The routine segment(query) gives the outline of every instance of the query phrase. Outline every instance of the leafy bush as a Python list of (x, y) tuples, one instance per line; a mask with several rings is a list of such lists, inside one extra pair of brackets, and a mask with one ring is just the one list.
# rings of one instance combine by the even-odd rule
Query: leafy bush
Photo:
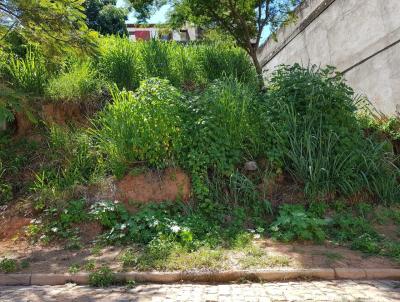
[(126, 222), (129, 218), (129, 214), (123, 206), (115, 202), (106, 201), (102, 202), (98, 202), (91, 206), (90, 214), (92, 218), (100, 222), (101, 225), (107, 228), (111, 229), (115, 228), (118, 224)]
[(98, 287), (107, 287), (111, 285), (115, 282), (115, 276), (111, 269), (107, 267), (102, 267), (89, 274), (89, 283), (91, 286)]
[(219, 174), (228, 176), (235, 171), (235, 166), (246, 157), (258, 156), (261, 137), (257, 116), (257, 98), (252, 88), (239, 82), (234, 78), (226, 78), (212, 84), (202, 95), (192, 98), (183, 118), (185, 130), (185, 144), (180, 153), (186, 167), (192, 172), (194, 192), (197, 197), (204, 197), (209, 193), (206, 184), (207, 170), (211, 169)]
[(50, 79), (50, 80), (46, 88), (46, 95), (52, 99), (66, 101), (78, 101), (93, 97), (100, 93), (101, 89), (101, 83), (97, 76), (96, 72), (92, 68), (90, 62), (77, 62), (72, 67), (58, 75), (57, 77)]
[(113, 102), (96, 118), (94, 132), (99, 150), (107, 156), (113, 173), (119, 177), (123, 176), (130, 165), (141, 162), (145, 162), (152, 166), (159, 167), (164, 167), (173, 162), (175, 155), (175, 151), (180, 143), (181, 130), (180, 107), (183, 100), (181, 95), (176, 89), (169, 85), (168, 81), (154, 78), (142, 82), (136, 94), (125, 91), (112, 90)]
[(19, 58), (15, 56), (11, 56), (9, 60), (9, 64), (7, 66), (7, 76), (12, 85), (21, 90), (25, 92), (32, 93), (39, 95), (43, 94), (45, 85), (46, 85), (48, 78), (48, 74), (44, 59), (40, 53), (35, 49), (29, 48), (25, 58)]
[(299, 205), (283, 205), (279, 211), (279, 215), (274, 223), (269, 227), (273, 238), (287, 242), (295, 240), (304, 240), (323, 241), (325, 237), (324, 227), (326, 224), (325, 220), (313, 217), (306, 212), (303, 206)]
[(18, 264), (16, 260), (14, 259), (3, 258), (0, 262), (0, 271), (6, 273), (12, 273), (17, 271), (18, 269)]

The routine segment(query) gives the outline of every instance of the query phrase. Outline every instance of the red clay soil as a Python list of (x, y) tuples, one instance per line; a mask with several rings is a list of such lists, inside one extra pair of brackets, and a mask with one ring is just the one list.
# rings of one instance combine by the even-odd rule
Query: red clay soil
[(117, 189), (116, 199), (125, 203), (128, 210), (134, 211), (135, 207), (130, 203), (133, 202), (145, 203), (152, 202), (173, 201), (177, 200), (188, 201), (190, 197), (191, 188), (190, 179), (187, 174), (178, 168), (168, 168), (163, 171), (158, 172), (150, 171), (136, 175), (128, 175), (116, 183)]
[(0, 218), (0, 241), (3, 240), (10, 240), (19, 236), (24, 233), (24, 227), (30, 224), (31, 219), (30, 218), (18, 217), (11, 217), (7, 218)]
[(84, 117), (82, 115), (82, 111), (79, 103), (68, 102), (70, 103), (52, 103), (46, 104), (42, 106), (42, 116), (45, 122), (50, 123), (55, 123), (60, 125), (64, 125), (69, 121), (83, 121)]

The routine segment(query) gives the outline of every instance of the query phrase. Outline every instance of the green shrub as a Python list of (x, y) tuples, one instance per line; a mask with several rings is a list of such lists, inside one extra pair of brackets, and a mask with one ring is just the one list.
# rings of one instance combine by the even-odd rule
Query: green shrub
[(197, 197), (203, 198), (208, 194), (207, 181), (207, 170), (211, 169), (218, 174), (229, 176), (235, 171), (235, 166), (245, 158), (256, 157), (260, 151), (262, 137), (260, 131), (257, 115), (258, 100), (253, 88), (239, 82), (234, 78), (225, 78), (214, 83), (200, 96), (191, 98), (188, 109), (183, 118), (185, 130), (185, 144), (180, 152), (183, 163), (192, 173), (193, 190)]
[(14, 259), (3, 258), (0, 262), (0, 271), (4, 273), (12, 273), (17, 271), (18, 269), (18, 262)]
[(44, 59), (37, 49), (29, 48), (25, 57), (26, 58), (19, 58), (15, 56), (11, 56), (9, 60), (9, 64), (7, 66), (7, 76), (12, 85), (16, 88), (25, 92), (32, 93), (36, 95), (42, 95), (46, 84), (48, 79), (48, 74), (45, 63)]
[(342, 243), (349, 242), (366, 234), (371, 237), (375, 238), (379, 237), (376, 231), (372, 227), (370, 222), (364, 218), (360, 217), (356, 217), (349, 213), (341, 213), (334, 216), (329, 226), (329, 230), (331, 237), (338, 241)]
[(121, 178), (131, 165), (141, 162), (145, 162), (151, 166), (160, 168), (171, 164), (174, 160), (176, 150), (181, 141), (181, 119), (179, 113), (183, 98), (177, 90), (169, 85), (168, 81), (154, 78), (142, 82), (136, 94), (124, 91), (113, 90), (112, 94), (114, 102), (101, 112), (95, 122), (94, 132), (99, 150), (106, 155), (114, 174)]
[(102, 267), (89, 274), (89, 283), (91, 286), (98, 287), (107, 287), (111, 285), (115, 282), (115, 275), (110, 268), (106, 267)]
[(313, 217), (306, 212), (303, 206), (299, 205), (283, 205), (279, 211), (279, 215), (274, 223), (269, 227), (273, 238), (287, 242), (295, 240), (311, 240), (319, 242), (324, 240), (325, 238), (324, 226), (327, 224), (325, 220)]
[(96, 203), (91, 206), (90, 214), (92, 218), (100, 222), (101, 225), (105, 227), (110, 229), (114, 229), (118, 224), (122, 224), (129, 220), (129, 215), (125, 208), (120, 204), (113, 202), (107, 201), (103, 201), (105, 202), (100, 202)]
[(46, 95), (54, 100), (69, 101), (77, 101), (86, 100), (94, 97), (101, 92), (101, 83), (97, 76), (96, 72), (93, 70), (90, 62), (77, 62), (68, 69), (60, 74), (56, 77), (51, 79), (50, 80), (46, 88)]

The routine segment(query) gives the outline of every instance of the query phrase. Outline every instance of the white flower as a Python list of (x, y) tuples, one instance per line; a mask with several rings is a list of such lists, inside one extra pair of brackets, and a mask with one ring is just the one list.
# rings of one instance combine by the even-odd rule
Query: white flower
[(177, 233), (182, 229), (178, 226), (176, 225), (172, 225), (174, 226), (170, 226), (172, 227), (170, 228), (172, 232)]
[(249, 232), (254, 233), (255, 233), (255, 230), (253, 229), (248, 229)]
[(149, 225), (151, 226), (149, 227), (156, 227), (159, 223), (159, 221), (157, 220), (152, 221)]
[(51, 231), (55, 233), (59, 230), (58, 229), (57, 227), (53, 227), (52, 229), (51, 227)]
[(254, 239), (260, 239), (261, 235), (259, 234), (254, 234)]
[(126, 229), (126, 224), (122, 224), (120, 228), (122, 230)]

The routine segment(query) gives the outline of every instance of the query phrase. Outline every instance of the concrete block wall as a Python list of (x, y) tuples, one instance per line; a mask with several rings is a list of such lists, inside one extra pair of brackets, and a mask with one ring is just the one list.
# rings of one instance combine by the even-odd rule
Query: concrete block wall
[(299, 63), (305, 66), (310, 64), (335, 66), (344, 73), (349, 85), (353, 87), (357, 93), (366, 95), (377, 110), (389, 115), (400, 114), (400, 0), (305, 0), (297, 10), (298, 19), (295, 24), (280, 29), (277, 35), (277, 42), (270, 39), (259, 49), (258, 54), (266, 76), (280, 64), (288, 64)]

